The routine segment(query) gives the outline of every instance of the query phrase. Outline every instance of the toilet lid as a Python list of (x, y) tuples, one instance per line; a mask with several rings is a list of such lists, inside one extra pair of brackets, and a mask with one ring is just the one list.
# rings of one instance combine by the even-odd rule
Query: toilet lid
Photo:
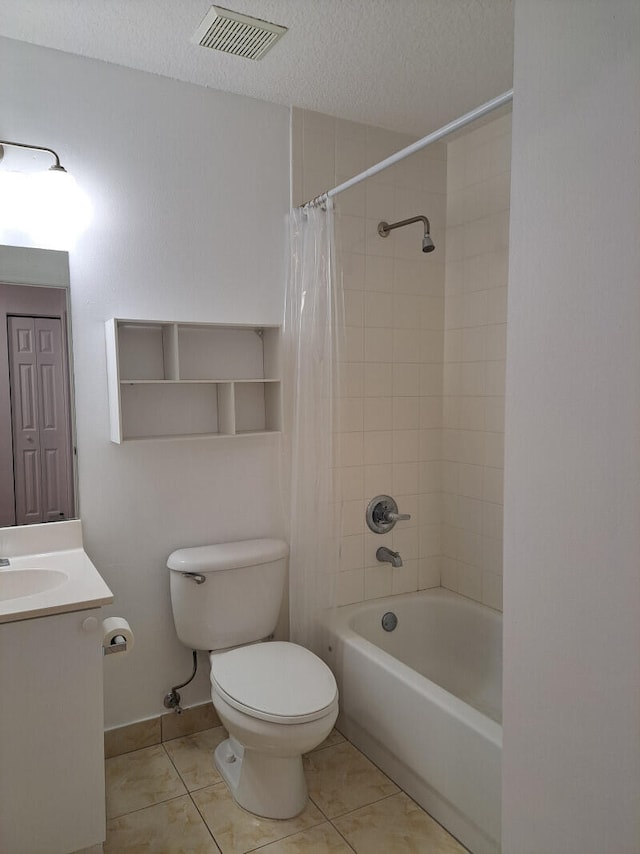
[(293, 643), (273, 641), (241, 647), (225, 652), (210, 654), (212, 687), (233, 707), (255, 717), (265, 720), (283, 723), (301, 723), (322, 718), (337, 702), (337, 687), (334, 676), (325, 663), (307, 649)]

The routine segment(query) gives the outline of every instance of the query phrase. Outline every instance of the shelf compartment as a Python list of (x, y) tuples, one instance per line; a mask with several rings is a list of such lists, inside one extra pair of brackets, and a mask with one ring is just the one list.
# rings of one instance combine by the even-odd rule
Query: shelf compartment
[(265, 395), (265, 383), (251, 382), (245, 383), (237, 383), (234, 388), (235, 396), (235, 429), (237, 433), (256, 432), (263, 432), (266, 428)]
[(247, 381), (234, 383), (235, 405), (235, 430), (237, 434), (276, 432), (281, 431), (280, 416), (280, 382), (273, 380), (264, 381)]
[(225, 380), (264, 377), (263, 331), (253, 327), (229, 327), (197, 325), (179, 325), (178, 334), (182, 379), (204, 379), (211, 376), (213, 366), (216, 379)]
[(216, 384), (146, 383), (123, 383), (120, 388), (122, 417), (122, 440), (141, 438), (156, 438), (168, 435), (181, 435), (216, 434), (220, 432), (219, 403), (220, 386)]
[(122, 379), (147, 380), (179, 379), (178, 334), (177, 324), (165, 324), (117, 322), (117, 329), (119, 372)]

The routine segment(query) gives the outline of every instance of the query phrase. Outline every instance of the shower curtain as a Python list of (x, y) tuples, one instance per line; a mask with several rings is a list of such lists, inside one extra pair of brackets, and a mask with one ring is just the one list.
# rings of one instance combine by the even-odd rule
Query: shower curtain
[(321, 653), (323, 616), (334, 603), (334, 580), (339, 567), (340, 529), (334, 463), (334, 426), (339, 399), (337, 376), (340, 342), (343, 329), (342, 289), (337, 282), (333, 203), (328, 199), (324, 205), (293, 209), (290, 214), (290, 265), (285, 304), (284, 332), (286, 436), (285, 449), (285, 483), (289, 485), (288, 507), (290, 555), (289, 562), (290, 640)]

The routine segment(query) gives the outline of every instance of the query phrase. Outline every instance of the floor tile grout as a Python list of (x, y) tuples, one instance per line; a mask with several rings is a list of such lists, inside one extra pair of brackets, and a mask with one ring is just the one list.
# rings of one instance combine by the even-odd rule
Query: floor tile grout
[(249, 849), (242, 854), (252, 854), (255, 852), (259, 851), (267, 846), (276, 842), (281, 842), (286, 839), (301, 833), (307, 832), (307, 831), (320, 826), (323, 824), (328, 823), (327, 819), (323, 817), (323, 820), (315, 824), (307, 826), (302, 829), (297, 829), (277, 839), (266, 842), (256, 847)]
[(304, 833), (311, 829), (319, 827), (324, 824), (328, 824), (333, 827), (348, 847), (355, 854), (359, 854), (356, 851), (337, 828), (335, 828), (330, 820), (325, 817), (323, 821), (305, 828), (301, 830), (297, 830), (292, 833), (278, 839), (267, 842), (257, 847), (242, 853), (245, 854), (254, 854), (254, 852), (259, 852), (275, 842), (280, 842), (286, 839), (299, 834)]
[(386, 795), (366, 803), (346, 812), (327, 819), (332, 823), (337, 820), (340, 820), (358, 811), (382, 802), (389, 799), (405, 793), (399, 789), (399, 791)]
[(147, 809), (163, 804), (178, 800), (190, 794), (188, 791), (181, 794), (172, 796), (138, 808), (116, 815), (107, 816), (106, 820), (107, 824), (112, 821), (139, 813)]
[(331, 825), (336, 831), (343, 840), (350, 850), (358, 854), (357, 850), (352, 846), (341, 831), (338, 829), (332, 821)]
[(200, 791), (205, 788), (216, 785), (223, 782), (222, 778), (213, 782), (205, 783), (204, 785), (200, 785), (190, 789), (188, 784), (170, 753), (165, 749), (166, 755), (176, 771), (188, 794), (196, 791)]
[(339, 742), (321, 747), (316, 748), (308, 753), (302, 755), (304, 756), (311, 756), (322, 752), (326, 750), (330, 749), (346, 742), (346, 738), (344, 742)]
[(213, 832), (207, 823), (196, 802), (192, 796), (192, 792), (199, 791), (210, 786), (217, 785), (218, 783), (209, 784), (192, 790), (188, 787), (187, 783), (173, 759), (171, 755), (163, 743), (162, 745), (168, 758), (186, 789), (188, 797), (196, 810), (201, 821), (217, 848), (221, 851), (222, 850)]
[(222, 849), (215, 837), (214, 833), (208, 825), (202, 813), (197, 804), (193, 798), (190, 792), (189, 793), (190, 799), (207, 831), (211, 837), (214, 843), (220, 852), (222, 852)]
[[(395, 787), (395, 791), (354, 807), (339, 815), (329, 816), (309, 793), (308, 804), (313, 805), (318, 814), (317, 820), (313, 819), (311, 824), (288, 831), (284, 836), (279, 836), (275, 839), (268, 839), (247, 850), (244, 854), (251, 852), (259, 852), (268, 846), (277, 842), (283, 842), (293, 836), (305, 833), (323, 825), (329, 825), (349, 851), (355, 854), (367, 854), (362, 850), (356, 847), (339, 828), (336, 823), (357, 813), (402, 795), (406, 797), (420, 810), (435, 821), (426, 810), (405, 792), (354, 744), (337, 731), (342, 740), (321, 746), (305, 755), (311, 757), (317, 754), (325, 754), (327, 750), (340, 748), (347, 744), (353, 751), (353, 755), (364, 759), (390, 783)], [(108, 821), (110, 822), (136, 814), (153, 807), (179, 800), (187, 794), (190, 803), (195, 809), (199, 819), (206, 829), (207, 837), (211, 839), (219, 851), (223, 850), (213, 830), (208, 824), (204, 814), (193, 796), (197, 793), (207, 789), (224, 786), (228, 789), (223, 779), (207, 783), (191, 790), (177, 765), (180, 758), (176, 750), (176, 761), (172, 756), (164, 742), (159, 745), (163, 748), (162, 754), (167, 757), (172, 768), (185, 791), (177, 795), (174, 794), (170, 796), (130, 811), (109, 817)], [(171, 740), (188, 739), (201, 733), (185, 735)], [(213, 757), (208, 749), (202, 748), (213, 763)], [(439, 822), (435, 822), (447, 833)], [(217, 729), (217, 727), (210, 727), (209, 730)], [(183, 763), (186, 769), (188, 763)], [(250, 816), (254, 815), (244, 810)], [(458, 840), (452, 837), (459, 844)], [(249, 843), (248, 838), (245, 844)], [(372, 793), (368, 793), (369, 798)], [(135, 751), (127, 751), (131, 753)]]

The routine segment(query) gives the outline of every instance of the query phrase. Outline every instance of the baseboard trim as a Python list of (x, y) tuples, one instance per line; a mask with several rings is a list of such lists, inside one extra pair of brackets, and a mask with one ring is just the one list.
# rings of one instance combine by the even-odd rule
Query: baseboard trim
[(222, 724), (211, 702), (183, 709), (181, 714), (170, 712), (159, 716), (106, 730), (104, 734), (104, 744), (105, 758), (110, 758), (177, 738), (193, 734)]

